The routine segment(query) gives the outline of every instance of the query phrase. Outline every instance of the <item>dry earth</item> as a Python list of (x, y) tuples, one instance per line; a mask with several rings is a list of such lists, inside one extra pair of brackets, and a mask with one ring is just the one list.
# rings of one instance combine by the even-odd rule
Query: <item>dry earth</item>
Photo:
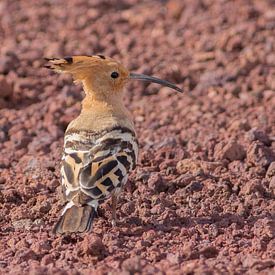
[[(89, 1), (79, 0), (61, 1), (39, 0), (35, 1), (1, 0), (0, 5), (0, 244), (0, 274), (108, 274), (215, 274), (274, 274), (275, 238), (274, 200), (275, 196), (275, 95), (275, 2), (271, 0), (227, 0), (141, 1), (133, 0)], [(43, 68), (43, 57), (83, 54), (88, 55), (99, 53), (117, 58), (131, 70), (157, 76), (175, 82), (185, 90), (183, 96), (166, 88), (134, 82), (129, 84), (125, 93), (125, 102), (133, 115), (140, 143), (140, 156), (138, 166), (132, 174), (119, 204), (119, 223), (115, 229), (110, 225), (110, 202), (103, 204), (94, 223), (93, 233), (86, 235), (53, 236), (51, 230), (61, 210), (59, 172), (64, 130), (69, 122), (80, 112), (81, 87), (73, 85), (70, 77), (54, 74)]]

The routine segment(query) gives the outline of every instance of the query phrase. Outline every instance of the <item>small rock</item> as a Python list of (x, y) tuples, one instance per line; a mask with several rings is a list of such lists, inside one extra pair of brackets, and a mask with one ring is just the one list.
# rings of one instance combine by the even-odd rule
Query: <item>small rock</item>
[(271, 177), (275, 176), (275, 161), (271, 162), (271, 163), (268, 168), (266, 174), (266, 178), (273, 178)]
[(258, 179), (254, 179), (247, 182), (243, 185), (241, 189), (240, 194), (248, 195), (253, 193), (258, 192), (261, 194), (264, 194), (265, 192), (265, 190), (261, 183), (262, 182)]
[(255, 127), (251, 129), (247, 134), (248, 139), (251, 141), (256, 141), (256, 140), (260, 141), (266, 145), (270, 146), (271, 142), (268, 136), (267, 135), (267, 134), (260, 130)]
[(17, 93), (22, 92), (22, 90), (26, 89), (30, 89), (29, 90), (34, 88), (36, 84), (36, 81), (32, 79), (28, 78), (18, 78), (16, 82), (14, 87), (14, 91)]
[(138, 168), (136, 172), (136, 180), (141, 180), (145, 182), (148, 181), (149, 177), (150, 177), (150, 173), (149, 171), (145, 171), (141, 169)]
[(151, 229), (147, 231), (145, 231), (142, 235), (142, 239), (148, 242), (150, 242), (154, 240), (157, 236), (157, 235), (156, 231), (155, 231)]
[(241, 160), (245, 158), (246, 154), (246, 153), (242, 145), (239, 144), (235, 141), (231, 141), (227, 144), (223, 142), (218, 143), (215, 147), (215, 151), (214, 155), (216, 159), (222, 160), (223, 159), (227, 159), (231, 161), (237, 160)]
[(1, 260), (0, 263), (0, 268), (4, 268), (8, 265), (6, 261)]
[(12, 87), (6, 80), (4, 76), (0, 75), (0, 98), (3, 98), (12, 96), (13, 92), (13, 88)]
[(51, 180), (48, 186), (51, 190), (52, 191), (53, 191), (60, 185), (60, 181), (56, 179), (52, 179), (54, 180)]
[(149, 246), (149, 243), (143, 240), (140, 240), (136, 242), (136, 248), (142, 249), (146, 249), (144, 248)]
[[(0, 143), (4, 143), (7, 139), (7, 135), (6, 135), (5, 131), (1, 130), (0, 131)], [(0, 99), (0, 109), (4, 106), (1, 105), (1, 101), (5, 102), (4, 101), (3, 99)]]
[(41, 263), (43, 265), (47, 265), (51, 264), (55, 262), (55, 260), (53, 256), (49, 254), (46, 255), (42, 258)]
[(0, 62), (0, 73), (6, 74), (10, 72), (11, 71), (15, 70), (19, 65), (19, 60), (15, 53), (11, 52), (7, 52), (4, 56), (1, 57)]
[(30, 260), (36, 260), (38, 259), (38, 255), (31, 249), (26, 249), (28, 250), (20, 250), (17, 252), (16, 252), (15, 256), (19, 258), (21, 262), (26, 262)]
[(2, 98), (0, 98), (0, 109), (3, 109), (7, 107), (8, 106), (7, 101)]
[(211, 246), (212, 247), (207, 247), (202, 249), (201, 251), (200, 249), (200, 255), (201, 253), (204, 257), (209, 258), (213, 258), (218, 257), (216, 256), (220, 253), (219, 252), (216, 248)]
[(255, 166), (266, 167), (273, 161), (275, 160), (275, 158), (274, 154), (271, 150), (271, 149), (267, 147), (260, 142), (258, 141), (254, 141), (249, 147), (247, 151), (247, 162)]
[(203, 170), (201, 166), (199, 161), (191, 159), (185, 159), (178, 162), (176, 167), (179, 174), (184, 174), (188, 172), (191, 172), (193, 174), (198, 174), (203, 172)]
[(228, 129), (229, 132), (233, 132), (237, 131), (242, 130), (248, 131), (250, 128), (250, 126), (246, 120), (236, 120), (232, 122)]
[(141, 273), (142, 269), (142, 268), (144, 265), (144, 260), (143, 262), (139, 256), (135, 256), (137, 257), (132, 257), (125, 260), (122, 264), (122, 269), (128, 271), (130, 275), (131, 274), (137, 274)]
[(273, 239), (275, 236), (275, 222), (272, 218), (266, 217), (264, 218), (262, 218), (256, 221), (252, 229), (252, 231), (254, 234), (254, 235), (262, 238)]
[(195, 176), (191, 174), (185, 174), (181, 175), (175, 179), (174, 183), (179, 187), (186, 187), (189, 183), (190, 185), (191, 181), (195, 179)]
[(34, 158), (30, 158), (29, 156), (26, 156), (26, 159), (30, 159), (29, 160), (27, 164), (24, 169), (25, 169), (24, 172), (27, 172), (32, 171), (36, 169), (40, 168), (40, 161), (39, 163), (38, 159)]
[(39, 204), (38, 211), (41, 213), (46, 214), (50, 211), (51, 207), (50, 203), (46, 201), (47, 202), (43, 202), (40, 206)]
[(151, 208), (150, 213), (151, 211), (151, 214), (155, 215), (155, 214), (159, 215), (164, 212), (164, 208), (165, 209), (163, 205), (164, 204), (159, 203), (161, 204), (157, 204)]
[(20, 193), (15, 189), (10, 189), (8, 190), (4, 190), (1, 192), (3, 196), (5, 202), (14, 203), (18, 202), (18, 200), (21, 200)]
[(275, 177), (274, 175), (270, 181), (269, 186), (269, 188), (274, 195), (275, 195)]
[(31, 142), (31, 138), (26, 136), (24, 137), (23, 137), (19, 139), (14, 139), (12, 140), (14, 144), (15, 148), (15, 149), (19, 150), (20, 149), (26, 148), (29, 143)]
[[(263, 91), (263, 96), (264, 100), (268, 101), (274, 98), (274, 91), (270, 90), (267, 90)], [(272, 63), (275, 63), (275, 61), (272, 61)]]
[(264, 14), (264, 17), (268, 20), (275, 20), (275, 9), (271, 9), (267, 10)]
[(45, 240), (45, 241), (34, 242), (31, 246), (31, 249), (38, 255), (44, 255), (49, 252), (52, 247), (49, 241)]
[(220, 162), (210, 162), (198, 160), (190, 159), (184, 159), (178, 162), (176, 167), (179, 174), (184, 174), (188, 172), (190, 173), (190, 172), (194, 175), (198, 175), (204, 173), (204, 174), (208, 174), (211, 172), (212, 172), (218, 167), (222, 166), (222, 163)]
[(173, 0), (171, 0), (166, 4), (168, 15), (175, 18), (175, 19), (179, 19), (183, 11), (184, 6), (181, 1)]
[(102, 242), (101, 238), (98, 237), (94, 235), (86, 235), (82, 242), (80, 244), (80, 249), (83, 254), (94, 256), (100, 256), (105, 253), (105, 247), (103, 243)]
[(192, 192), (198, 192), (202, 190), (203, 188), (203, 184), (199, 182), (195, 181), (196, 182), (192, 182), (187, 188)]
[(5, 184), (6, 180), (4, 177), (0, 177), (0, 184)]
[(123, 204), (121, 208), (121, 209), (125, 214), (129, 215), (135, 211), (135, 204), (132, 202), (128, 202), (124, 204)]
[(36, 219), (35, 221), (34, 219), (33, 226), (41, 227), (45, 225), (45, 222), (41, 219)]
[(179, 264), (180, 262), (180, 257), (178, 253), (174, 254), (175, 253), (168, 253), (166, 257), (169, 262), (173, 264)]
[(24, 229), (28, 230), (30, 229), (32, 225), (32, 221), (29, 219), (20, 219), (22, 220), (17, 220), (12, 222), (13, 227), (16, 229)]
[(0, 154), (0, 168), (7, 168), (11, 166), (11, 163), (9, 159), (7, 158), (5, 158), (7, 157), (3, 155), (1, 156)]
[(162, 192), (168, 189), (162, 177), (159, 173), (152, 173), (149, 178), (148, 181), (148, 187), (152, 190), (156, 191), (157, 192)]
[[(257, 270), (259, 271), (265, 269), (274, 267), (274, 261), (269, 259), (263, 260), (259, 259), (259, 257), (256, 257), (252, 255), (246, 255), (243, 261), (243, 266), (246, 268), (252, 269), (252, 268)], [(255, 274), (259, 274), (259, 273), (255, 271)]]
[(247, 268), (251, 268), (253, 266), (257, 263), (258, 263), (258, 259), (255, 257), (251, 255), (247, 255), (243, 261), (243, 266)]
[(208, 52), (199, 52), (195, 53), (193, 57), (196, 62), (203, 62), (215, 59), (215, 54), (212, 50), (212, 52), (206, 51)]

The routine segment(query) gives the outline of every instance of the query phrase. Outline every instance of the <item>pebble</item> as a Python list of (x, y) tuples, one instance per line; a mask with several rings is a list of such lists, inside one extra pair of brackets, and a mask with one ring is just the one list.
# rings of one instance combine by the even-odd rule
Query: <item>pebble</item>
[(247, 154), (247, 162), (255, 166), (267, 167), (269, 165), (274, 161), (275, 161), (275, 156), (274, 152), (272, 152), (271, 148), (268, 147), (258, 141), (255, 141), (251, 143), (252, 144), (248, 147)]
[(214, 155), (217, 160), (220, 160), (227, 159), (231, 161), (237, 160), (241, 160), (245, 158), (246, 154), (244, 147), (240, 144), (235, 141), (231, 141), (227, 143), (223, 142), (218, 143), (215, 147), (215, 151)]

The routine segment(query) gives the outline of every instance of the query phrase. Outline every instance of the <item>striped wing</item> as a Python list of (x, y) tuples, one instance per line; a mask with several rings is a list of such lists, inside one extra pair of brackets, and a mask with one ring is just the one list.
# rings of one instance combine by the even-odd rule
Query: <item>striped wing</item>
[(66, 200), (83, 205), (90, 202), (103, 200), (109, 197), (115, 190), (119, 190), (122, 185), (126, 183), (128, 174), (135, 167), (137, 156), (137, 142), (134, 133), (127, 129), (121, 128), (117, 128), (110, 131), (105, 131), (100, 135), (93, 135), (90, 133), (71, 133), (65, 136), (65, 145), (61, 171), (62, 177), (63, 189)]

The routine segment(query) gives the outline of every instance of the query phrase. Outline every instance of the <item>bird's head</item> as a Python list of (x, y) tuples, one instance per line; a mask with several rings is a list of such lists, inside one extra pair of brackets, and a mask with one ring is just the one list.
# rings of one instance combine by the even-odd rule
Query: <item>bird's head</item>
[(76, 82), (80, 82), (82, 83), (87, 94), (92, 93), (101, 94), (107, 96), (111, 94), (116, 94), (120, 93), (127, 82), (132, 79), (147, 81), (157, 83), (171, 88), (179, 92), (183, 92), (180, 88), (169, 82), (155, 77), (147, 76), (142, 74), (130, 73), (123, 65), (111, 58), (100, 55), (93, 56), (76, 56), (66, 57), (62, 59), (54, 58), (46, 59), (49, 64), (44, 67), (52, 69), (57, 72), (67, 73), (71, 74)]

